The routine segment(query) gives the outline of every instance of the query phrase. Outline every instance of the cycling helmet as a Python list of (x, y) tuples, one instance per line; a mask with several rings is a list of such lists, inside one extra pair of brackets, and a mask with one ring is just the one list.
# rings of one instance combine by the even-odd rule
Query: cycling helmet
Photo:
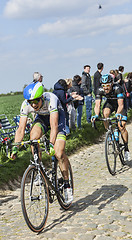
[(36, 99), (41, 97), (44, 91), (42, 84), (39, 82), (33, 83), (35, 82), (31, 83), (27, 86), (25, 88), (23, 92), (23, 95), (25, 99), (30, 100)]
[(104, 74), (104, 76), (103, 74), (100, 80), (100, 81), (102, 84), (111, 83), (113, 82), (113, 79), (111, 75), (109, 74)]

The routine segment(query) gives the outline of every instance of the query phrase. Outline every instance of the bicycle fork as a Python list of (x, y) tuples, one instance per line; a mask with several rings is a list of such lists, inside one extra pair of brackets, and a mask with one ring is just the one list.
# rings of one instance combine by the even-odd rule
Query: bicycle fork
[(111, 129), (108, 130), (112, 135), (113, 140), (112, 140), (114, 143), (116, 147), (115, 149), (114, 147), (114, 153), (117, 157), (120, 153), (121, 154), (120, 146), (118, 141), (116, 140), (113, 129), (112, 130), (112, 126), (111, 124), (109, 128)]

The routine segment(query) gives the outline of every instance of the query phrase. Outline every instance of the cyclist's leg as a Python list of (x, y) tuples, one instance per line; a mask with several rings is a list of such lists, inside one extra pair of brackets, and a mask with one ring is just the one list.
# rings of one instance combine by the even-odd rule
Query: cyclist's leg
[(54, 146), (56, 158), (58, 159), (59, 165), (64, 181), (64, 200), (66, 204), (71, 204), (71, 203), (73, 200), (73, 178), (71, 174), (70, 175), (69, 166), (69, 161), (67, 155), (65, 153), (65, 138), (64, 140), (65, 135), (59, 133), (57, 136), (57, 138)]
[[(124, 157), (125, 162), (126, 161), (130, 161), (130, 159), (131, 159), (129, 150), (128, 145), (128, 131), (127, 131), (125, 126), (126, 124), (126, 122), (124, 121), (122, 121), (122, 128), (118, 122), (119, 126), (118, 124), (121, 133), (124, 144), (124, 155), (123, 153)], [(123, 166), (125, 163), (124, 161), (124, 163)]]
[(38, 139), (45, 133), (48, 131), (49, 121), (49, 116), (47, 116), (37, 115), (32, 125), (32, 128), (30, 132), (30, 138), (31, 140)]
[(39, 139), (43, 134), (42, 127), (40, 123), (35, 123), (31, 130), (30, 135), (30, 140), (32, 140)]
[[(30, 140), (40, 139), (38, 138), (42, 137), (42, 135), (48, 131), (48, 128), (46, 124), (47, 124), (41, 116), (37, 115), (37, 116), (34, 122), (33, 123), (32, 128), (30, 132)], [(39, 156), (41, 160), (41, 154), (39, 151)], [(33, 147), (31, 146), (32, 154), (33, 152)]]
[[(103, 116), (104, 118), (108, 118), (111, 113), (110, 107), (108, 106), (107, 102), (106, 102), (103, 107)], [(108, 122), (104, 122), (104, 125), (105, 129), (108, 129)]]
[(69, 162), (68, 158), (65, 153), (66, 137), (66, 130), (65, 132), (66, 122), (65, 115), (63, 110), (60, 110), (59, 113), (58, 128), (58, 132), (54, 146), (55, 154), (55, 155), (58, 160), (60, 168), (62, 172), (62, 174), (65, 180), (68, 180), (68, 170)]
[(127, 112), (125, 108), (124, 108), (122, 112), (123, 117), (122, 118), (122, 126), (120, 126), (120, 121), (118, 124), (122, 137), (124, 142), (124, 147), (125, 147), (124, 151), (125, 149), (124, 153), (124, 157), (125, 161), (129, 161), (131, 159), (129, 150), (128, 145), (128, 130), (127, 132), (125, 125), (126, 127), (127, 117)]
[[(103, 110), (103, 114), (104, 118), (108, 118), (111, 112), (109, 108), (104, 108)], [(104, 121), (104, 125), (105, 129), (108, 129), (108, 122), (106, 121)]]
[(55, 151), (55, 155), (58, 160), (61, 171), (65, 180), (68, 180), (68, 171), (69, 161), (67, 155), (65, 153), (65, 149), (66, 139), (65, 135), (61, 134), (58, 134), (57, 137), (54, 147)]
[[(111, 104), (106, 100), (105, 104), (104, 102), (103, 110), (103, 114), (104, 118), (108, 118), (110, 115), (114, 110)], [(104, 122), (104, 125), (105, 129), (108, 129), (108, 122)]]
[(126, 126), (126, 122), (124, 121), (122, 121), (122, 127), (121, 127), (119, 122), (118, 125), (118, 126), (121, 133), (122, 137), (123, 138), (125, 143), (128, 143), (128, 133), (125, 126)]
[(118, 122), (118, 126), (122, 136), (123, 140), (124, 140), (125, 148), (126, 151), (130, 151), (128, 149), (128, 132), (126, 128), (127, 117), (127, 113), (125, 109), (123, 109), (122, 113), (123, 117), (122, 118), (122, 123), (121, 121), (122, 125), (121, 127), (120, 122)]

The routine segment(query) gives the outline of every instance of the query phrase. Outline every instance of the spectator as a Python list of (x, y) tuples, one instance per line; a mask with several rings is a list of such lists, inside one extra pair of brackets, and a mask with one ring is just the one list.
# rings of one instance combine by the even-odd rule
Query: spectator
[(122, 87), (123, 83), (123, 75), (122, 74), (124, 70), (124, 66), (119, 66), (118, 70), (119, 74), (117, 75), (117, 79), (118, 85), (119, 83)]
[(34, 72), (33, 77), (33, 82), (38, 82), (36, 81), (42, 82), (43, 81), (43, 77), (42, 74), (41, 74), (38, 72)]
[(132, 72), (129, 72), (127, 76), (127, 77), (130, 81), (130, 108), (132, 108)]
[(98, 69), (94, 74), (94, 91), (95, 97), (97, 92), (97, 91), (101, 84), (100, 83), (100, 79), (102, 75), (101, 73), (102, 73), (104, 66), (104, 64), (102, 63), (98, 63), (97, 65), (97, 69)]
[(66, 114), (67, 109), (66, 111), (66, 103), (70, 102), (73, 99), (71, 95), (67, 100), (66, 98), (67, 84), (65, 80), (64, 79), (60, 79), (55, 83), (53, 92), (59, 99)]
[(117, 84), (119, 72), (116, 68), (114, 71), (115, 73), (115, 77), (114, 82), (116, 82)]
[(126, 109), (129, 110), (131, 104), (130, 103), (130, 97), (131, 87), (130, 80), (128, 76), (130, 75), (128, 74), (125, 78), (122, 86), (125, 94), (125, 97)]
[(92, 107), (92, 85), (90, 73), (90, 67), (91, 69), (90, 65), (85, 65), (84, 67), (84, 71), (82, 73), (82, 82), (81, 86), (83, 90), (85, 103), (86, 107), (86, 111), (87, 121), (89, 123), (91, 123), (91, 119)]
[[(63, 79), (59, 79), (57, 83), (56, 82), (54, 86), (54, 90), (53, 92), (59, 99), (65, 112), (65, 116), (67, 119), (67, 109), (66, 104), (70, 102), (74, 99), (78, 99), (78, 94), (77, 94), (74, 92), (72, 92), (70, 96), (67, 99), (66, 95), (67, 89), (67, 84), (65, 80)], [(69, 133), (69, 130), (68, 131)]]
[(110, 70), (110, 72), (109, 72), (112, 77), (114, 80), (115, 83), (115, 70)]
[[(73, 100), (71, 101), (70, 102), (66, 104), (67, 108), (67, 111), (66, 124), (70, 129), (75, 130), (76, 128), (75, 123), (76, 111), (74, 105)], [(71, 91), (72, 85), (72, 78), (66, 78), (65, 80), (67, 84), (67, 89), (66, 98), (68, 99), (71, 95), (72, 89)]]
[(79, 75), (75, 75), (73, 78), (72, 84), (72, 88), (70, 89), (74, 92), (77, 92), (78, 95), (82, 96), (82, 100), (77, 100), (73, 101), (75, 109), (77, 110), (77, 126), (80, 130), (81, 126), (81, 123), (82, 113), (84, 101), (83, 96), (84, 98), (83, 89), (81, 87), (81, 77)]
[[(43, 81), (43, 77), (42, 74), (41, 74), (38, 72), (34, 72), (33, 75), (33, 81), (34, 83), (39, 82), (43, 83), (41, 82)], [(33, 120), (34, 120), (36, 116), (36, 113), (34, 112), (31, 113)], [(44, 88), (44, 86), (42, 83), (43, 88)]]
[(67, 84), (65, 80), (63, 79), (59, 79), (57, 83), (55, 83), (53, 92), (59, 99), (65, 112), (66, 124), (66, 135), (69, 135), (70, 133), (70, 131), (68, 123), (68, 116), (66, 104), (71, 101), (73, 101), (71, 100), (73, 99), (71, 95), (69, 98), (66, 98)]

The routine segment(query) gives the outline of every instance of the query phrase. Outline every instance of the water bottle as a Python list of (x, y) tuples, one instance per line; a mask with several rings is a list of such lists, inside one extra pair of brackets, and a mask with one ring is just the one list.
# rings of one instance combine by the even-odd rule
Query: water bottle
[(119, 141), (119, 132), (117, 127), (114, 131), (115, 140), (118, 141)]

